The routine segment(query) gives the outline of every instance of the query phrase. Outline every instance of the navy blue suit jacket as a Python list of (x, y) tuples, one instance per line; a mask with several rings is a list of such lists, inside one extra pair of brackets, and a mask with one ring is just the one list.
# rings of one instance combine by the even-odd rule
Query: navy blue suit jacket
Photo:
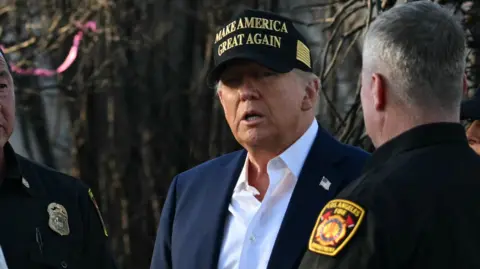
[[(241, 150), (213, 159), (176, 176), (171, 184), (161, 216), (150, 269), (217, 269), (219, 255), (224, 233), (224, 228), (233, 191), (246, 158), (246, 150)], [(268, 265), (268, 269), (290, 269), (297, 268), (307, 247), (309, 238), (319, 213), (327, 201), (331, 199), (345, 186), (359, 176), (366, 160), (370, 156), (367, 152), (351, 146), (340, 143), (320, 128), (305, 161), (282, 223)], [(331, 182), (329, 191), (318, 184), (324, 176)]]

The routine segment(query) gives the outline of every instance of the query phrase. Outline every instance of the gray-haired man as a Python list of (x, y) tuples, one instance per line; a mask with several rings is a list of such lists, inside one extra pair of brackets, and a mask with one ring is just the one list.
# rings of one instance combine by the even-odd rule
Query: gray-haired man
[(335, 199), (328, 202), (320, 214), (311, 235), (307, 252), (303, 258), (300, 269), (367, 269), (480, 268), (480, 246), (479, 242), (480, 202), (480, 157), (469, 147), (463, 127), (459, 122), (462, 93), (466, 86), (464, 75), (465, 63), (465, 38), (462, 28), (444, 8), (425, 0), (397, 6), (382, 14), (373, 23), (366, 36), (363, 57), (361, 100), (363, 106), (366, 129), (377, 149), (364, 170), (363, 176), (345, 188)]

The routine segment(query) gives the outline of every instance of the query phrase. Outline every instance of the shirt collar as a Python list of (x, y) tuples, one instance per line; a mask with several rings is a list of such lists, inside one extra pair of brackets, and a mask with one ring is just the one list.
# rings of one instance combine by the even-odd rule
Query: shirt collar
[(24, 177), (18, 158), (13, 148), (8, 141), (3, 148), (5, 161), (5, 166), (6, 172), (4, 181), (9, 181), (20, 186), (24, 190), (31, 195), (35, 195), (34, 189), (36, 185), (35, 183), (28, 180)]
[(385, 163), (390, 159), (404, 152), (414, 149), (441, 144), (458, 143), (462, 143), (468, 146), (468, 142), (466, 136), (465, 131), (462, 125), (457, 123), (452, 123), (442, 122), (440, 123), (433, 123), (417, 126), (401, 134), (382, 145), (374, 152), (364, 168), (364, 172), (367, 172), (373, 168), (378, 167)]
[[(297, 180), (298, 179), (305, 160), (316, 137), (319, 127), (315, 118), (310, 126), (304, 134), (281, 154), (270, 161), (269, 165), (274, 161), (280, 160), (284, 162), (284, 163), (293, 174)], [(247, 153), (242, 171), (241, 172), (234, 190), (235, 192), (241, 189), (245, 189), (249, 187), (248, 180), (248, 176), (247, 172), (249, 163)]]
[(5, 180), (21, 180), (22, 177), (17, 158), (12, 146), (7, 142), (3, 148), (5, 161), (5, 170), (6, 168)]
[(314, 119), (310, 126), (304, 134), (295, 142), (281, 154), (279, 156), (280, 159), (284, 161), (286, 165), (295, 176), (298, 180), (304, 163), (307, 157), (311, 147), (316, 137), (318, 130), (318, 122)]
[(234, 192), (237, 192), (248, 188), (249, 187), (248, 180), (248, 174), (247, 174), (249, 162), (248, 159), (248, 153), (247, 153), (243, 167), (239, 176), (238, 180), (234, 189)]

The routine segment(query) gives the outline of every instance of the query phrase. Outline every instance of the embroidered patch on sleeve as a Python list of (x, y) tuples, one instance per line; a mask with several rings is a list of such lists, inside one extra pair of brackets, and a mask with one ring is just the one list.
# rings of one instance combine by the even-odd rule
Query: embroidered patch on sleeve
[(356, 232), (363, 219), (365, 214), (365, 210), (355, 203), (347, 200), (335, 199), (328, 202), (321, 212), (316, 222), (309, 241), (309, 250), (316, 253), (331, 256), (335, 256), (341, 251)]
[(100, 211), (91, 189), (89, 189), (88, 192), (90, 198), (92, 202), (93, 203), (99, 217), (104, 233), (106, 237), (108, 237), (108, 233), (104, 222)]

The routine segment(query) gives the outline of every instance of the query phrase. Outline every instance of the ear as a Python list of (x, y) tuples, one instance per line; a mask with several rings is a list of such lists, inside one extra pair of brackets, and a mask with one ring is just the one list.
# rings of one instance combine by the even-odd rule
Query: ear
[(468, 87), (467, 76), (468, 75), (464, 74), (463, 79), (463, 94), (466, 95), (468, 90)]
[(219, 87), (220, 87), (219, 83), (215, 88), (216, 92), (217, 97), (218, 96), (220, 103), (224, 104), (223, 103), (223, 97), (222, 92)]
[(376, 73), (372, 74), (372, 86), (371, 90), (372, 98), (375, 109), (379, 111), (383, 111), (385, 109), (386, 101), (386, 84), (385, 80), (380, 74)]
[(303, 98), (301, 107), (302, 111), (306, 111), (312, 109), (317, 100), (320, 87), (320, 83), (319, 79), (315, 78), (316, 79), (313, 79), (306, 85), (304, 98)]

